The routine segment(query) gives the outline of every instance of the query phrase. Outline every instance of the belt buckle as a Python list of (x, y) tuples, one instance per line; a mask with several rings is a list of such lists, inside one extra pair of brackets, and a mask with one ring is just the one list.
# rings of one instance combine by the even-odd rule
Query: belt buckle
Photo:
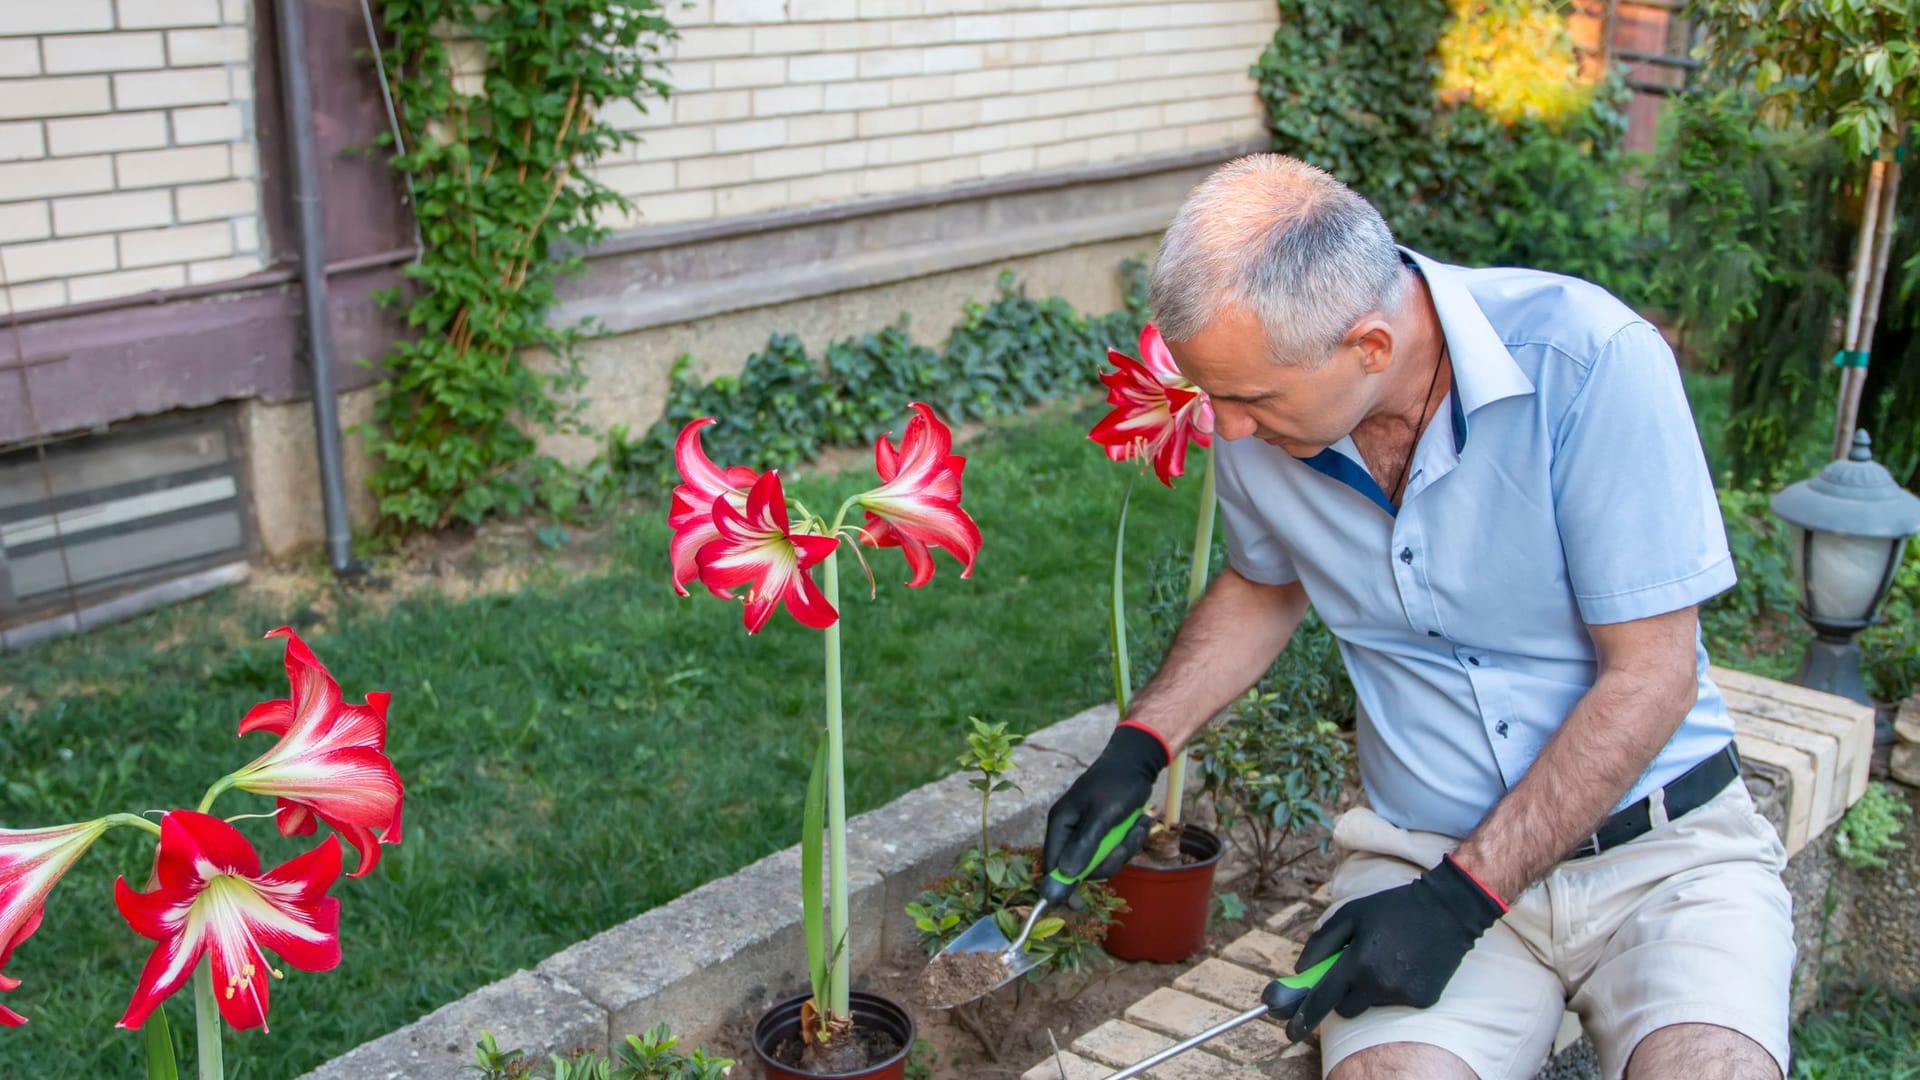
[(1570, 858), (1579, 858), (1595, 856), (1601, 853), (1603, 849), (1597, 833), (1593, 833), (1574, 849)]

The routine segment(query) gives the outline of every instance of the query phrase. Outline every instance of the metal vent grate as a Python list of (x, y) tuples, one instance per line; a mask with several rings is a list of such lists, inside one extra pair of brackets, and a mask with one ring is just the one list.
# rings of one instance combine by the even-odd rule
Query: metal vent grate
[(162, 579), (247, 557), (250, 541), (236, 440), (227, 410), (207, 410), (196, 414), (130, 424), (101, 433), (51, 442), (42, 449), (31, 446), (0, 450), (0, 623), (12, 623), (66, 610)]

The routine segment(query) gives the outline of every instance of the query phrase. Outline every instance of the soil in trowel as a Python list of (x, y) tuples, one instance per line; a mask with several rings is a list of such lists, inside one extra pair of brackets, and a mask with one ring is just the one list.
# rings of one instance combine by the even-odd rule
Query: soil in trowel
[(938, 954), (927, 966), (920, 981), (920, 998), (925, 1005), (934, 1008), (945, 1008), (965, 1003), (993, 989), (1008, 977), (1008, 969), (1005, 954), (998, 950)]

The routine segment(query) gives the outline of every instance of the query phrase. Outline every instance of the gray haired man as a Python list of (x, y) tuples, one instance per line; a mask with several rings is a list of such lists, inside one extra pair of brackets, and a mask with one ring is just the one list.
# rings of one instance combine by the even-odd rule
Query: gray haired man
[(1336, 636), (1358, 696), (1357, 745), (1367, 803), (1337, 821), (1333, 906), (1303, 950), (1301, 968), (1341, 953), (1288, 1026), (1296, 1039), (1320, 1025), (1324, 1063), (1335, 1078), (1530, 1078), (1546, 1056), (1564, 1008), (1578, 1011), (1609, 1077), (1779, 1078), (1787, 1065), (1788, 987), (1794, 956), (1782, 846), (1739, 782), (1730, 720), (1700, 640), (1696, 606), (1735, 582), (1721, 516), (1671, 351), (1651, 326), (1600, 287), (1532, 270), (1460, 268), (1397, 246), (1374, 207), (1319, 169), (1274, 154), (1225, 165), (1192, 192), (1163, 241), (1151, 284), (1158, 325), (1181, 371), (1209, 395), (1216, 417), (1218, 491), (1230, 565), (1190, 613), (1155, 680), (1140, 692), (1106, 750), (1050, 811), (1046, 866), (1077, 872), (1107, 829), (1143, 804), (1169, 756), (1267, 669), (1312, 606)]

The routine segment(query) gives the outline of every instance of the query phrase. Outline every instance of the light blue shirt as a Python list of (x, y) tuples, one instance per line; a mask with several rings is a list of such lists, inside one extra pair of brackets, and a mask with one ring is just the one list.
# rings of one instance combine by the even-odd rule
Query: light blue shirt
[[(1576, 279), (1521, 269), (1471, 269), (1439, 263), (1402, 249), (1427, 280), (1450, 351), (1454, 386), (1417, 444), (1398, 514), (1367, 472), (1350, 437), (1307, 460), (1253, 438), (1218, 442), (1218, 494), (1230, 564), (1252, 582), (1301, 582), (1315, 610), (1335, 634), (1359, 700), (1357, 747), (1362, 781), (1374, 810), (1396, 825), (1461, 837), (1469, 833), (1523, 774), (1597, 676), (1596, 655), (1587, 627), (1655, 616), (1705, 601), (1736, 581), (1718, 503), (1674, 358), (1658, 331), (1603, 289)], [(1721, 695), (1707, 676), (1707, 651), (1696, 642), (1699, 695), (1687, 718), (1619, 805), (1642, 798), (1728, 743), (1734, 730)]]

